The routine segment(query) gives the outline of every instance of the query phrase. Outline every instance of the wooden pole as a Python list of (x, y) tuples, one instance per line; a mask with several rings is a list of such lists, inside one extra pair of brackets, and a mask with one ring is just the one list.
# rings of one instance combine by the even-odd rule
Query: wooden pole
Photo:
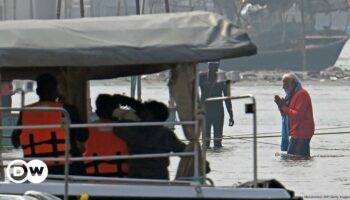
[(84, 3), (84, 0), (80, 0), (80, 10), (81, 18), (85, 17)]
[(16, 13), (17, 15), (17, 0), (13, 0), (13, 18), (15, 21), (17, 17)]
[(164, 0), (165, 2), (165, 9), (166, 13), (169, 13), (170, 11), (169, 0)]
[(136, 6), (136, 14), (139, 15), (140, 13), (140, 1), (139, 0), (135, 0)]
[(61, 3), (62, 0), (58, 0), (57, 4), (56, 15), (57, 19), (60, 19), (61, 13), (61, 5), (62, 1)]
[(29, 4), (30, 10), (30, 19), (34, 19), (34, 15), (33, 6), (33, 0), (30, 0), (29, 2), (30, 6)]
[(304, 1), (302, 0), (300, 0), (301, 14), (302, 27), (301, 28), (302, 34), (301, 32), (302, 36), (301, 45), (302, 46), (301, 50), (302, 60), (302, 70), (304, 70), (304, 72), (307, 68), (306, 65), (307, 61), (306, 52), (305, 39), (306, 35), (305, 34), (305, 29), (304, 12)]
[(3, 11), (4, 16), (3, 20), (6, 20), (7, 18), (7, 0), (5, 0), (3, 1), (4, 13)]
[(73, 105), (77, 107), (80, 116), (82, 120), (86, 122), (88, 120), (87, 113), (87, 108), (88, 108), (86, 99), (88, 98), (87, 91), (87, 85), (88, 81), (87, 74), (87, 70), (83, 68), (79, 67), (75, 67), (77, 68), (68, 68), (61, 70), (61, 73), (59, 77), (59, 84), (60, 82), (59, 88), (61, 93), (64, 98), (63, 103), (65, 103)]

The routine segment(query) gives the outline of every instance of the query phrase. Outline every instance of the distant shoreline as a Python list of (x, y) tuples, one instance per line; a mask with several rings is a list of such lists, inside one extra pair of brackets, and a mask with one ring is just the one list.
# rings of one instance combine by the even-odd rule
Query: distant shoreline
[[(345, 83), (348, 84), (350, 81), (350, 70), (341, 70), (338, 68), (334, 68), (334, 70), (324, 71), (318, 72), (296, 71), (295, 72), (303, 83), (315, 83), (319, 82), (321, 84), (323, 83), (328, 84), (341, 85)], [(256, 70), (254, 71), (240, 71), (239, 73), (241, 78), (239, 82), (234, 83), (234, 85), (250, 85), (253, 83), (280, 84), (283, 74), (290, 72), (277, 70), (269, 71), (262, 70), (260, 71)], [(162, 83), (167, 84), (169, 76), (167, 72), (158, 73), (147, 75), (142, 75), (141, 78), (143, 84), (147, 84)], [(104, 86), (113, 85), (121, 85), (130, 84), (131, 77), (120, 77), (120, 78), (104, 80), (97, 80), (91, 81), (91, 85), (97, 86), (98, 85), (106, 85)]]

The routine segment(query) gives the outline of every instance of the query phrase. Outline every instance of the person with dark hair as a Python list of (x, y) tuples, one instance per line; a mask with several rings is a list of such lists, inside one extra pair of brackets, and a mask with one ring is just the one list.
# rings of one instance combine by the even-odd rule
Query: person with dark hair
[[(23, 150), (24, 157), (56, 157), (63, 158), (66, 150), (65, 148), (66, 134), (63, 128), (49, 128), (45, 129), (32, 129), (14, 130), (12, 136), (12, 142), (14, 147), (17, 148), (21, 146)], [(26, 108), (42, 107), (61, 108), (65, 109), (69, 114), (72, 123), (81, 123), (77, 108), (74, 106), (58, 102), (59, 96), (58, 87), (58, 83), (55, 77), (50, 74), (41, 74), (36, 78), (37, 86), (36, 92), (39, 97), (39, 101), (35, 103), (26, 106)], [(22, 111), (19, 116), (18, 125), (48, 125), (61, 124), (63, 119), (63, 114), (59, 111)], [(79, 129), (70, 129), (70, 155), (73, 157), (81, 157), (83, 152), (85, 151), (84, 144), (88, 137), (88, 133), (86, 129), (81, 128)], [(64, 161), (44, 161), (47, 165), (50, 174), (64, 174)], [(70, 166), (70, 174), (83, 175), (83, 162), (73, 162)]]
[[(208, 65), (208, 71), (206, 72), (200, 73), (199, 78), (199, 84), (201, 91), (201, 99), (202, 103), (205, 103), (206, 119), (206, 129), (205, 131), (207, 140), (205, 144), (207, 148), (210, 148), (211, 128), (212, 126), (214, 130), (214, 148), (222, 148), (222, 142), (224, 119), (224, 110), (222, 101), (218, 101), (207, 103), (204, 101), (209, 98), (227, 96), (229, 87), (225, 82), (217, 82), (217, 74), (219, 71), (219, 62), (209, 62)], [(231, 100), (225, 100), (225, 104), (229, 115), (229, 126), (233, 126), (234, 124), (232, 108)]]
[[(100, 156), (125, 155), (129, 154), (129, 151), (125, 141), (120, 138), (112, 132), (113, 127), (90, 127), (89, 130), (89, 137), (86, 144), (86, 151), (84, 154), (85, 157)], [(105, 176), (124, 177), (128, 175), (128, 164), (126, 160), (86, 160), (85, 162), (86, 174), (94, 176)], [(96, 100), (96, 113), (100, 119), (95, 122), (98, 123), (112, 123), (112, 115), (113, 111), (118, 105), (113, 102), (113, 97), (108, 94), (100, 94)]]
[[(139, 154), (168, 153), (173, 152), (183, 152), (186, 146), (186, 144), (182, 142), (176, 137), (175, 133), (165, 126), (159, 125), (160, 126), (124, 127), (116, 127), (113, 129), (115, 134), (124, 140), (129, 148), (130, 154), (134, 155)], [(128, 177), (133, 178), (160, 179), (169, 179), (169, 173), (167, 168), (169, 165), (169, 158), (149, 158), (145, 159), (133, 159), (129, 160), (129, 173)], [(168, 118), (169, 114), (167, 106), (161, 102), (153, 101), (148, 101), (143, 103), (131, 98), (119, 95), (114, 95), (115, 100), (121, 104), (119, 105), (125, 105), (132, 108), (142, 122), (163, 122)], [(129, 120), (119, 119), (120, 122), (132, 122)]]
[(169, 112), (168, 107), (164, 104), (163, 103), (152, 100), (150, 101), (146, 101), (144, 104), (144, 109), (147, 111), (149, 111), (152, 117), (148, 120), (153, 121), (162, 121), (162, 122), (167, 120), (169, 116)]

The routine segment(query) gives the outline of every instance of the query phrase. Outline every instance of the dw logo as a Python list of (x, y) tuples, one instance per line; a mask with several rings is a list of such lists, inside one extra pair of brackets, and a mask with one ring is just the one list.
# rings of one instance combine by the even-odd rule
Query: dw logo
[(6, 169), (7, 176), (11, 182), (16, 183), (22, 183), (28, 180), (29, 182), (34, 183), (40, 183), (44, 181), (47, 178), (48, 174), (48, 170), (47, 166), (43, 161), (39, 160), (31, 160), (30, 162), (26, 163), (25, 161), (21, 160), (14, 160), (8, 164), (7, 171)]

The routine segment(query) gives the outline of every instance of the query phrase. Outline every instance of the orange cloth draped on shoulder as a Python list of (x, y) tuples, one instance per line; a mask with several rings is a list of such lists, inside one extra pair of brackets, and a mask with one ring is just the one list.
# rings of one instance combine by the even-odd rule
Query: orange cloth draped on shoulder
[(289, 105), (290, 106), (283, 106), (282, 110), (283, 114), (287, 114), (288, 115), (289, 123), (289, 133), (291, 137), (296, 138), (310, 139), (314, 134), (315, 128), (313, 116), (313, 111), (312, 104), (310, 96), (306, 90), (302, 88), (298, 92), (294, 94)]

